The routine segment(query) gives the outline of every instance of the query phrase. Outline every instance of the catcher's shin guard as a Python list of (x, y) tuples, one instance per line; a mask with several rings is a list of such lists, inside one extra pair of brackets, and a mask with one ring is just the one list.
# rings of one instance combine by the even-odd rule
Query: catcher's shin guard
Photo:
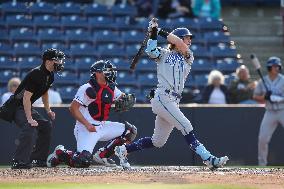
[(82, 168), (86, 168), (90, 166), (92, 162), (92, 155), (89, 151), (83, 150), (81, 153), (77, 152), (73, 155), (70, 161), (70, 165), (71, 167)]

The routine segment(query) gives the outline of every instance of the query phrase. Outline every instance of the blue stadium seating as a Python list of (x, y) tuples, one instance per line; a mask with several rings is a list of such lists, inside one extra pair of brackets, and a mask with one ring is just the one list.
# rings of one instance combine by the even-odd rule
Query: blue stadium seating
[(110, 10), (111, 10), (111, 14), (115, 17), (120, 16), (135, 16), (137, 13), (136, 7), (134, 6), (122, 4), (118, 4), (120, 5), (116, 5), (112, 6)]
[(28, 42), (26, 41), (31, 42), (37, 42), (37, 40), (34, 36), (34, 35), (33, 31), (28, 28), (16, 28), (18, 29), (14, 29), (10, 30), (10, 41), (17, 42), (21, 42), (23, 41)]
[(71, 86), (71, 85), (75, 87), (76, 86), (78, 85), (78, 78), (77, 73), (73, 73), (65, 71), (63, 71), (63, 72), (59, 74), (55, 74), (55, 78), (56, 84), (54, 85), (59, 86), (64, 86), (68, 85)]
[(65, 41), (63, 33), (61, 30), (54, 28), (48, 28), (44, 29), (40, 29), (38, 32), (38, 41), (42, 43), (49, 42), (59, 42), (64, 43)]
[(216, 68), (222, 72), (225, 73), (231, 73), (236, 71), (236, 69), (241, 65), (235, 60), (237, 59), (229, 58), (224, 58), (226, 59), (221, 59), (216, 61), (217, 65), (216, 63)]
[(194, 60), (194, 61), (192, 65), (192, 72), (197, 73), (195, 72), (199, 72), (200, 74), (200, 72), (207, 73), (211, 71), (213, 68), (214, 70), (215, 65), (210, 61), (206, 59), (198, 59)]
[(91, 35), (89, 31), (81, 29), (74, 29), (70, 30), (67, 30), (65, 31), (66, 35), (66, 41), (69, 43), (78, 42), (82, 43), (84, 42), (93, 44), (92, 43), (94, 42), (94, 38)]
[(99, 31), (94, 33), (94, 37), (97, 44), (115, 43), (116, 43), (120, 44), (121, 42), (120, 36), (118, 32), (115, 32), (107, 30), (102, 30), (104, 31)]
[(94, 46), (87, 43), (74, 43), (76, 44), (71, 44), (70, 47), (70, 52), (72, 57), (74, 58), (84, 56), (91, 56), (95, 57), (97, 56), (97, 52)]
[(90, 29), (95, 31), (99, 29), (99, 30), (104, 29), (111, 30), (115, 28), (115, 26), (114, 22), (111, 17), (101, 16), (96, 16), (94, 17), (90, 17), (88, 18), (88, 22)]
[(153, 87), (155, 87), (157, 84), (157, 77), (155, 73), (141, 73), (143, 74), (139, 74), (138, 77), (138, 82), (142, 88)]
[(199, 88), (202, 88), (206, 86), (208, 81), (208, 74), (200, 74), (198, 75), (194, 75), (194, 83), (193, 85)]
[(9, 14), (26, 14), (27, 12), (27, 8), (25, 4), (23, 3), (13, 1), (13, 2), (2, 3), (1, 5), (1, 9), (2, 13), (6, 15)]
[(201, 28), (202, 32), (213, 31), (222, 31), (223, 25), (224, 25), (223, 22), (217, 19), (212, 18), (208, 17), (206, 18), (200, 18), (199, 20), (200, 26), (200, 30)]
[(92, 56), (88, 56), (90, 57), (85, 57), (77, 58), (75, 59), (75, 63), (77, 66), (79, 72), (84, 73), (90, 73), (90, 69), (91, 65), (97, 60)]
[(140, 32), (133, 30), (132, 31), (128, 31), (122, 32), (122, 38), (125, 44), (134, 43), (141, 43), (145, 37), (145, 33), (144, 32)]
[(101, 5), (94, 3), (90, 5), (86, 5), (83, 10), (84, 15), (88, 17), (91, 16), (110, 16), (110, 12), (107, 6)]
[(64, 71), (66, 71), (72, 73), (77, 73), (78, 69), (77, 71), (77, 64), (74, 63), (76, 62), (73, 62), (68, 59), (67, 59), (64, 65)]
[(125, 51), (124, 48), (116, 44), (113, 44), (109, 43), (111, 44), (101, 45), (98, 47), (98, 52), (101, 58), (115, 58), (113, 57), (120, 58), (126, 58), (127, 56)]
[(125, 61), (124, 59), (114, 58), (115, 59), (110, 59), (112, 63), (116, 66), (118, 71), (129, 71), (130, 63)]
[(199, 32), (200, 28), (200, 24), (198, 19), (185, 18), (181, 17), (182, 18), (174, 18), (170, 20), (170, 24), (172, 28), (173, 29), (181, 27), (185, 27), (189, 29), (192, 33), (195, 32)]
[(230, 40), (228, 35), (223, 32), (219, 32), (215, 31), (216, 32), (208, 32), (204, 34), (204, 38), (208, 44), (213, 44), (224, 43), (228, 43), (226, 44), (230, 43)]
[(64, 87), (58, 87), (56, 90), (59, 92), (62, 99), (63, 103), (71, 103), (75, 96), (75, 93), (76, 95), (78, 89), (73, 86), (68, 86)]
[(196, 45), (192, 45), (191, 48), (191, 49), (193, 52), (195, 58), (205, 58), (210, 59), (211, 55), (209, 51), (208, 51), (206, 47), (204, 47)]
[(7, 26), (8, 27), (11, 29), (12, 28), (20, 28), (25, 27), (33, 29), (33, 22), (30, 17), (28, 17), (24, 15), (9, 15), (11, 16), (7, 16), (6, 20)]
[(0, 42), (0, 55), (8, 55), (8, 56), (13, 54), (12, 50), (13, 50), (11, 45), (8, 43), (6, 43)]
[(6, 86), (8, 82), (12, 77), (16, 77), (18, 76), (17, 72), (15, 72), (10, 70), (6, 70), (4, 71), (0, 71), (0, 85), (5, 86)]
[(43, 51), (50, 48), (54, 48), (62, 50), (64, 53), (66, 49), (66, 48), (65, 44), (60, 42), (46, 42), (41, 44), (42, 48), (41, 47), (42, 51)]
[(139, 73), (151, 72), (154, 73), (156, 72), (157, 67), (156, 63), (152, 60), (151, 60), (148, 58), (141, 58), (138, 63), (136, 69)]
[(89, 29), (89, 25), (86, 19), (82, 17), (75, 15), (70, 15), (68, 16), (61, 16), (61, 23), (64, 29), (76, 28), (80, 29), (84, 28), (85, 29)]
[(4, 57), (0, 57), (0, 70), (5, 70), (18, 71), (18, 66), (17, 62), (14, 61), (8, 58), (3, 56)]
[(210, 51), (215, 59), (226, 58), (236, 58), (237, 54), (236, 49), (231, 47), (221, 46), (217, 46), (219, 47), (212, 47), (211, 46)]
[(116, 82), (121, 86), (135, 86), (133, 87), (137, 86), (137, 82), (135, 74), (132, 74), (128, 72), (125, 72), (119, 71), (117, 75), (117, 80)]
[(15, 57), (22, 56), (36, 56), (40, 57), (41, 55), (41, 49), (35, 44), (37, 43), (33, 43), (25, 42), (23, 43), (15, 43), (14, 46), (14, 53)]
[(82, 85), (86, 83), (90, 80), (90, 74), (91, 73), (87, 72), (88, 73), (84, 72), (80, 74), (79, 80), (78, 84), (81, 85)]
[(45, 14), (46, 15), (55, 15), (56, 13), (56, 9), (55, 11), (54, 6), (55, 5), (44, 2), (39, 2), (37, 3), (33, 3), (30, 7), (29, 9), (31, 14), (34, 15), (41, 15)]
[(195, 85), (195, 81), (193, 76), (191, 72), (190, 74), (185, 82), (184, 86), (187, 87), (194, 87)]
[(25, 72), (30, 70), (33, 69), (33, 68), (41, 65), (42, 61), (40, 58), (34, 57), (24, 57), (22, 58), (18, 58), (19, 70), (21, 70), (21, 72)]
[(59, 3), (56, 8), (57, 14), (60, 15), (81, 15), (81, 9), (80, 4), (69, 2), (65, 2), (67, 3)]
[(61, 25), (60, 21), (57, 17), (50, 15), (36, 15), (38, 16), (34, 16), (34, 27), (37, 31), (38, 30), (41, 28), (54, 28), (61, 29)]
[(126, 48), (126, 53), (129, 57), (133, 57), (137, 52), (139, 49), (141, 45), (139, 44), (134, 44), (130, 45), (127, 45)]

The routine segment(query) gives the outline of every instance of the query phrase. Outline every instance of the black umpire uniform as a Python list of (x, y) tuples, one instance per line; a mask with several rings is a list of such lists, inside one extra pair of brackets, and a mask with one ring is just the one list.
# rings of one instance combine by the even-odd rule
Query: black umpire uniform
[[(42, 59), (43, 61), (41, 65), (33, 69), (28, 73), (19, 86), (16, 91), (4, 105), (0, 109), (0, 118), (7, 121), (12, 122), (14, 121), (21, 130), (19, 136), (19, 141), (12, 162), (12, 169), (24, 169), (31, 168), (31, 166), (35, 166), (42, 167), (46, 166), (46, 161), (49, 150), (51, 138), (51, 121), (48, 120), (31, 107), (31, 117), (39, 124), (36, 126), (32, 126), (28, 121), (23, 100), (25, 91), (32, 93), (30, 100), (31, 105), (39, 98), (45, 94), (51, 86), (54, 80), (54, 72), (58, 72), (63, 70), (64, 66), (63, 66), (65, 57), (64, 53), (56, 49), (47, 49), (43, 54)], [(51, 69), (47, 70), (47, 61)]]

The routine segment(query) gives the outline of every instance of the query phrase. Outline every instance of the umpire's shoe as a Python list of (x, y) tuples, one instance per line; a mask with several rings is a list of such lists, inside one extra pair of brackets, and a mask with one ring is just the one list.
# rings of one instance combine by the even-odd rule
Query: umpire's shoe
[(115, 162), (115, 161), (110, 158), (101, 158), (100, 155), (101, 151), (99, 149), (93, 156), (93, 158), (94, 162), (95, 162), (102, 165), (109, 167), (113, 167), (117, 166)]
[(123, 146), (116, 146), (114, 150), (115, 151), (115, 155), (120, 159), (120, 164), (123, 168), (124, 169), (131, 169), (131, 167), (129, 163), (128, 162), (127, 155), (127, 151), (125, 145), (121, 145)]
[(11, 170), (12, 169), (30, 169), (32, 167), (30, 163), (24, 163), (24, 162), (13, 159), (12, 162)]
[(218, 158), (214, 156), (211, 155), (207, 160), (203, 162), (208, 167), (212, 170), (216, 170), (215, 169), (223, 167), (229, 159), (227, 156), (225, 156)]
[(32, 160), (31, 164), (33, 168), (34, 167), (47, 167), (47, 164), (45, 160)]

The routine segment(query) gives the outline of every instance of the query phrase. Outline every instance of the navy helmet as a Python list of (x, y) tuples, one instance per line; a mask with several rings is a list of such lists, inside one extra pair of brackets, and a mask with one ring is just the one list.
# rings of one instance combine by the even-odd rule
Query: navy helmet
[(183, 37), (188, 36), (194, 37), (192, 33), (186, 28), (178, 28), (174, 29), (171, 33), (177, 36), (182, 39)]
[(109, 82), (111, 83), (115, 83), (117, 76), (116, 66), (111, 63), (111, 61), (107, 60), (100, 60), (92, 64), (90, 71), (91, 73), (91, 78), (95, 78), (95, 74), (96, 72), (103, 73), (105, 75), (105, 79)]
[(274, 57), (270, 57), (267, 62), (267, 67), (270, 72), (272, 66), (275, 65), (279, 66), (280, 71), (282, 67), (281, 60), (279, 57), (272, 56)]
[(65, 55), (62, 51), (59, 50), (54, 48), (49, 48), (51, 49), (46, 49), (43, 54), (42, 57), (43, 62), (45, 62), (47, 60), (53, 60), (59, 62), (60, 62), (60, 64), (56, 63), (54, 65), (54, 70), (55, 72), (59, 72), (63, 70), (64, 69), (64, 65)]

